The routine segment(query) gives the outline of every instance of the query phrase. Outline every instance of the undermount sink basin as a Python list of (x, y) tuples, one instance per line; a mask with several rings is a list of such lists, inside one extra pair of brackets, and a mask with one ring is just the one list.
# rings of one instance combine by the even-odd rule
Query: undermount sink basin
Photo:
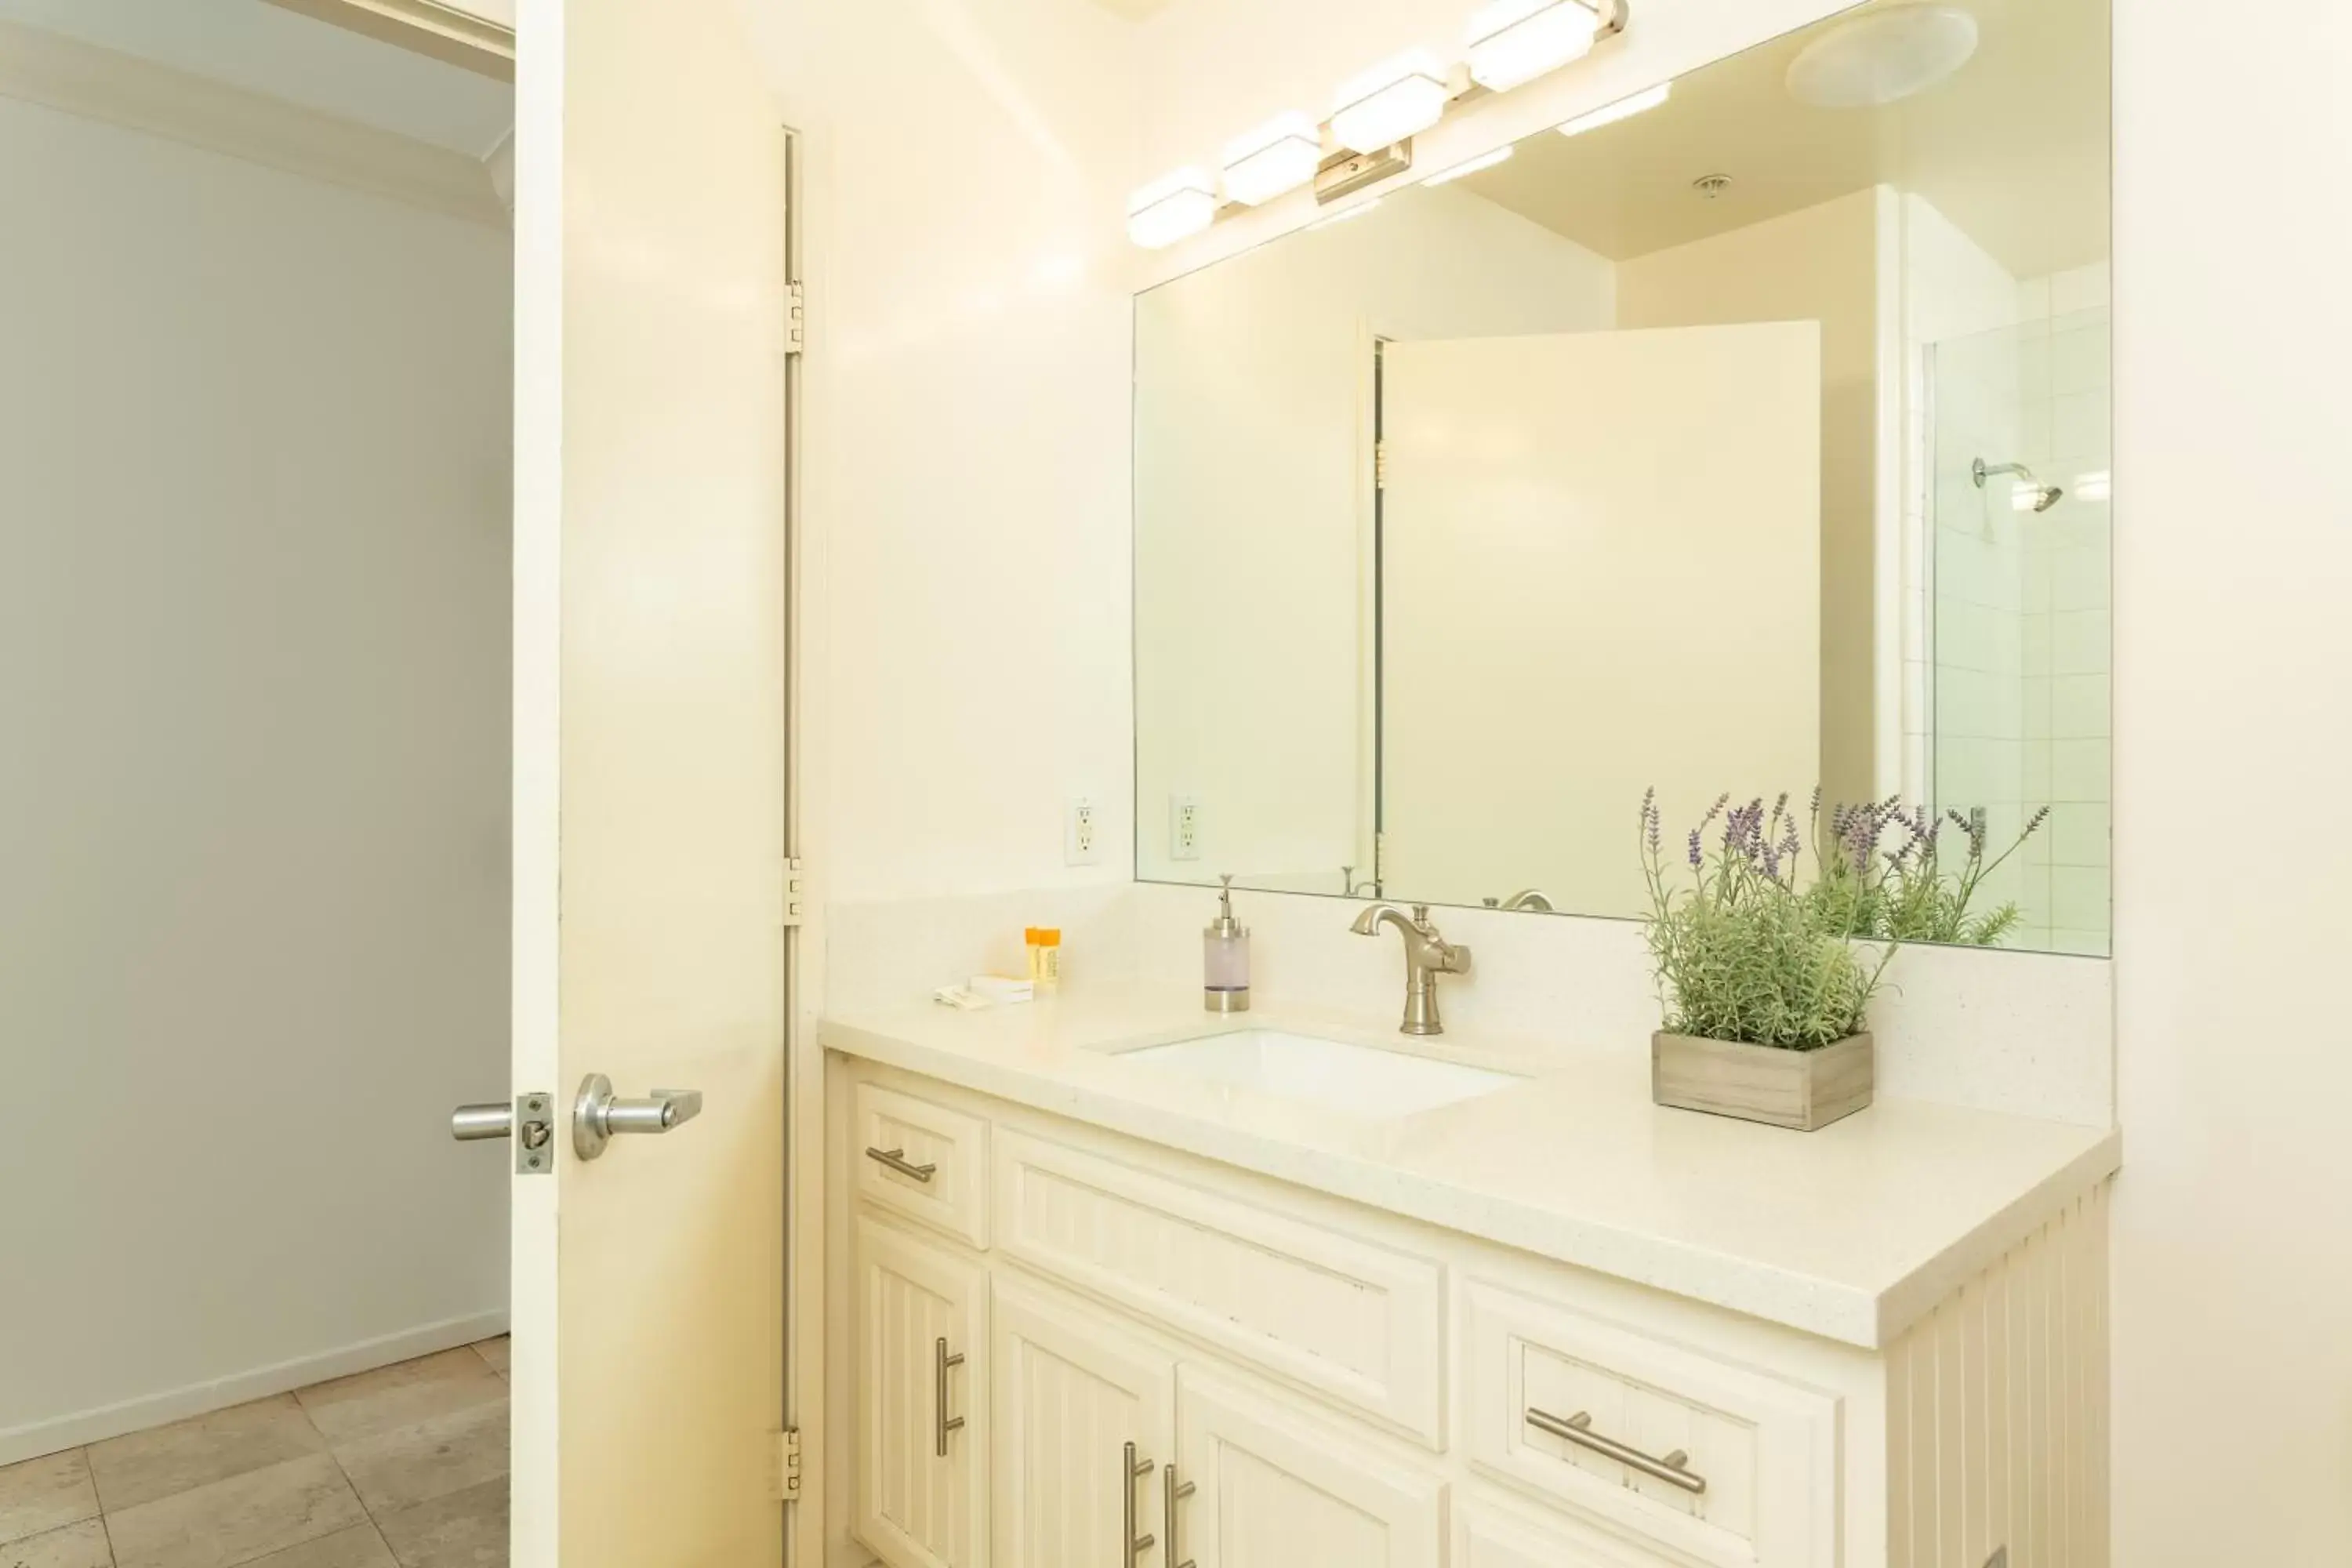
[(1391, 1050), (1268, 1029), (1244, 1029), (1121, 1053), (1122, 1059), (1141, 1062), (1209, 1080), (1374, 1120), (1404, 1116), (1485, 1095), (1524, 1079), (1517, 1075), (1438, 1060)]

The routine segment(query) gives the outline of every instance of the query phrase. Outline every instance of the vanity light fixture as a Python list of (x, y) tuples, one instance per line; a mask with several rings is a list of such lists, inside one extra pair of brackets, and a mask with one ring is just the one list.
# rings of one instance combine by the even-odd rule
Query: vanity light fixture
[(1453, 95), (1447, 87), (1445, 68), (1427, 51), (1416, 50), (1395, 58), (1349, 80), (1338, 91), (1329, 127), (1340, 146), (1367, 154), (1404, 141), (1438, 122)]
[(1208, 228), (1218, 208), (1214, 184), (1205, 170), (1187, 165), (1138, 189), (1129, 198), (1128, 236), (1139, 247), (1159, 249)]
[(1303, 112), (1290, 110), (1226, 144), (1222, 165), (1226, 194), (1234, 202), (1255, 206), (1312, 181), (1323, 155), (1318, 129)]
[(1665, 103), (1671, 95), (1672, 82), (1668, 81), (1576, 117), (1556, 127), (1562, 135), (1575, 136), (1631, 117)]
[(1456, 164), (1427, 178), (1421, 183), (1426, 186), (1438, 186), (1472, 174), (1494, 167), (1508, 160), (1516, 150), (1507, 142), (1489, 153)]
[(1604, 28), (1603, 8), (1618, 16), (1613, 0), (1493, 0), (1473, 15), (1465, 33), (1471, 79), (1492, 91), (1506, 91), (1587, 55)]

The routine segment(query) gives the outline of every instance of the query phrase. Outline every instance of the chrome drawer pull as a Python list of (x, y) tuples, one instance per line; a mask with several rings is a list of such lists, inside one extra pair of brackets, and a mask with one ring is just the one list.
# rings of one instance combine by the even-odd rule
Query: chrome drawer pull
[(1190, 1481), (1180, 1481), (1176, 1465), (1171, 1461), (1163, 1471), (1164, 1491), (1164, 1527), (1167, 1540), (1166, 1557), (1171, 1568), (1196, 1568), (1192, 1560), (1182, 1559), (1179, 1549), (1178, 1519), (1179, 1502), (1195, 1493), (1196, 1484)]
[(944, 1458), (948, 1456), (950, 1434), (963, 1427), (966, 1421), (962, 1415), (949, 1416), (949, 1369), (963, 1364), (965, 1358), (961, 1352), (950, 1353), (946, 1338), (940, 1337), (935, 1341), (935, 1374), (936, 1457)]
[(1678, 1448), (1660, 1459), (1591, 1430), (1590, 1412), (1581, 1412), (1564, 1419), (1530, 1406), (1525, 1414), (1526, 1422), (1536, 1428), (1618, 1461), (1643, 1474), (1699, 1496), (1707, 1490), (1705, 1479), (1685, 1468), (1690, 1456)]
[(905, 1158), (903, 1148), (887, 1150), (869, 1146), (865, 1152), (866, 1156), (900, 1173), (919, 1182), (929, 1184), (937, 1173), (936, 1163), (913, 1164)]
[(1137, 1536), (1138, 1520), (1136, 1480), (1149, 1476), (1155, 1467), (1154, 1460), (1139, 1458), (1137, 1445), (1130, 1441), (1124, 1444), (1122, 1468), (1122, 1538), (1125, 1544), (1125, 1568), (1137, 1568), (1140, 1555), (1155, 1544), (1155, 1538), (1150, 1532)]

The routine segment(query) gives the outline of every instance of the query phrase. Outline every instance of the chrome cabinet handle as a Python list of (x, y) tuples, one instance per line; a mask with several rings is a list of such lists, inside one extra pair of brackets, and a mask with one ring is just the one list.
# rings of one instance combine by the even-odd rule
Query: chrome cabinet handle
[(656, 1089), (648, 1100), (616, 1099), (610, 1079), (601, 1073), (584, 1077), (573, 1106), (573, 1142), (575, 1152), (583, 1161), (599, 1158), (613, 1136), (623, 1134), (659, 1134), (697, 1117), (702, 1110), (703, 1095), (698, 1090)]
[(1164, 1528), (1167, 1544), (1165, 1553), (1169, 1568), (1196, 1568), (1190, 1559), (1180, 1560), (1178, 1513), (1179, 1503), (1195, 1493), (1196, 1483), (1179, 1480), (1177, 1466), (1171, 1461), (1163, 1471)]
[(943, 1458), (949, 1454), (949, 1436), (965, 1426), (963, 1415), (949, 1415), (948, 1409), (950, 1397), (949, 1374), (951, 1368), (962, 1365), (966, 1358), (961, 1352), (950, 1353), (945, 1337), (935, 1340), (935, 1455)]
[(1137, 1568), (1140, 1554), (1155, 1545), (1155, 1537), (1148, 1532), (1139, 1536), (1136, 1481), (1149, 1476), (1155, 1467), (1153, 1460), (1139, 1458), (1137, 1445), (1130, 1441), (1124, 1444), (1122, 1468), (1122, 1537), (1125, 1553), (1125, 1568)]
[(1685, 1450), (1675, 1449), (1660, 1459), (1591, 1429), (1591, 1416), (1581, 1411), (1565, 1419), (1529, 1406), (1525, 1415), (1526, 1424), (1620, 1462), (1642, 1473), (1699, 1496), (1706, 1492), (1707, 1484), (1704, 1478), (1685, 1468), (1689, 1458)]
[(887, 1167), (920, 1183), (929, 1184), (938, 1171), (936, 1163), (914, 1164), (906, 1160), (903, 1148), (886, 1150), (869, 1146), (865, 1151), (866, 1155)]

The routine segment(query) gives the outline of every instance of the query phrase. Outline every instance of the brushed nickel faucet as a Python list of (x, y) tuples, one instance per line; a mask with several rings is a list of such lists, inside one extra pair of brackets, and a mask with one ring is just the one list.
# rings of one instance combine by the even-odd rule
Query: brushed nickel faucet
[(1507, 899), (1487, 898), (1484, 901), (1486, 907), (1507, 911), (1528, 910), (1540, 912), (1556, 912), (1556, 907), (1547, 895), (1538, 889), (1529, 888), (1512, 894)]
[(1359, 935), (1375, 936), (1383, 924), (1392, 925), (1402, 936), (1406, 963), (1406, 995), (1401, 1032), (1414, 1036), (1437, 1036), (1444, 1032), (1438, 1008), (1435, 977), (1440, 973), (1467, 973), (1471, 967), (1471, 950), (1447, 942), (1429, 918), (1429, 906), (1415, 905), (1410, 917), (1395, 905), (1381, 901), (1367, 908), (1354, 921), (1350, 930)]

